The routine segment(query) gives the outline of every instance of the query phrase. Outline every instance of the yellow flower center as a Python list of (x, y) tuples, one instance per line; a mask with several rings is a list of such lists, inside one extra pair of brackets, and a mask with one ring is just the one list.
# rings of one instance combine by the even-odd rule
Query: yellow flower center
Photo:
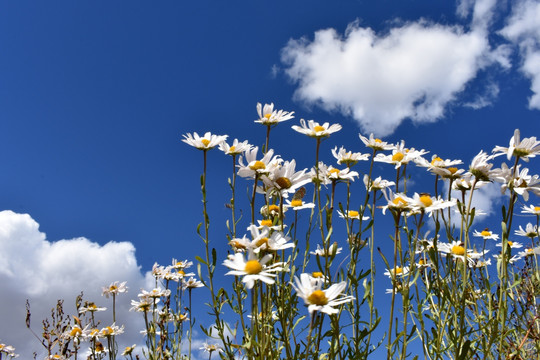
[(201, 143), (202, 142), (204, 146), (208, 146), (210, 142), (210, 140), (206, 139), (201, 139)]
[(396, 197), (393, 201), (392, 200), (393, 204), (400, 206), (398, 205), (406, 205), (407, 203), (404, 199), (398, 196), (399, 197)]
[(260, 273), (262, 269), (262, 265), (256, 260), (250, 260), (246, 262), (246, 263), (244, 271), (248, 274), (256, 274)]
[(420, 198), (419, 197), (421, 203), (426, 207), (428, 207), (432, 205), (433, 203), (431, 197), (429, 195), (425, 194), (426, 195), (421, 195)]
[(314, 127), (314, 131), (316, 132), (320, 132), (325, 130), (326, 129), (322, 126), (318, 125)]
[(74, 329), (73, 327), (69, 334), (72, 337), (74, 337), (82, 334), (82, 330), (78, 327), (74, 327)]
[(539, 212), (540, 210), (540, 206), (535, 206), (534, 209), (534, 211)]
[(234, 248), (239, 249), (244, 249), (246, 248), (243, 244), (236, 240), (234, 241), (232, 241), (231, 244)]
[(270, 119), (270, 118), (272, 114), (270, 113), (266, 114), (264, 116), (267, 120)]
[(273, 204), (269, 206), (268, 209), (271, 212), (279, 212), (280, 209), (279, 206), (278, 206), (274, 204)]
[(303, 204), (302, 200), (296, 199), (291, 201), (291, 206), (295, 207), (302, 206)]
[(109, 291), (114, 291), (118, 289), (118, 287), (114, 285), (112, 285), (109, 287)]
[(512, 247), (513, 243), (512, 241), (508, 241), (507, 244), (508, 242), (508, 246)]
[(378, 143), (382, 143), (382, 140), (381, 140), (377, 138), (373, 140), (375, 141), (373, 142)]
[(465, 254), (465, 250), (464, 247), (457, 245), (456, 245), (451, 248), (451, 250), (452, 254), (460, 256), (463, 256)]
[(434, 165), (435, 165), (436, 162), (439, 162), (444, 160), (439, 157), (436, 157), (432, 159), (431, 164)]
[(403, 273), (403, 271), (402, 267), (397, 266), (394, 270), (394, 275), (399, 275)]
[(426, 264), (425, 260), (423, 259), (419, 259), (419, 260), (418, 264), (421, 265), (421, 266)]
[(487, 229), (486, 229), (482, 231), (481, 234), (483, 237), (487, 237), (492, 235), (490, 231)]
[(232, 152), (230, 153), (235, 152), (236, 149), (235, 146), (231, 146), (229, 149), (229, 152)]
[(358, 217), (359, 215), (358, 211), (356, 211), (352, 210), (348, 212), (348, 217), (350, 218), (354, 217)]
[(255, 171), (260, 170), (264, 170), (266, 168), (265, 164), (261, 161), (256, 161), (251, 165), (249, 167), (250, 169)]
[(104, 351), (104, 347), (102, 343), (101, 342), (97, 342), (95, 346), (95, 350), (100, 352)]
[(324, 276), (322, 272), (313, 272), (312, 275), (312, 277), (317, 278), (322, 278)]
[(99, 333), (99, 329), (95, 328), (90, 331), (90, 336), (94, 336), (98, 334)]
[(404, 156), (404, 154), (400, 152), (395, 153), (392, 157), (392, 161), (397, 162), (399, 162), (403, 160)]
[(103, 335), (108, 336), (106, 335), (111, 335), (114, 331), (110, 326), (108, 326), (102, 330)]
[(269, 239), (267, 238), (263, 238), (259, 239), (256, 243), (256, 246), (259, 247), (268, 243)]
[(261, 226), (267, 226), (269, 227), (273, 225), (273, 224), (272, 220), (266, 219), (261, 221)]
[(321, 305), (325, 305), (329, 302), (325, 294), (322, 290), (315, 290), (314, 292), (309, 295), (307, 299), (310, 304)]
[(291, 180), (286, 177), (281, 177), (277, 179), (276, 178), (276, 183), (278, 184), (281, 189), (287, 189), (291, 187), (292, 185), (292, 184)]
[(455, 174), (457, 172), (458, 168), (454, 167), (450, 167), (446, 169), (452, 174)]

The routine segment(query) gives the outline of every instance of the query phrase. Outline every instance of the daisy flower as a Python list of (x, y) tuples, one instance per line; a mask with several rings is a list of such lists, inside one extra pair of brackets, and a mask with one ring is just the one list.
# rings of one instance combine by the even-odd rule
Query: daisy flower
[(336, 255), (341, 253), (342, 249), (342, 247), (338, 247), (337, 242), (332, 243), (329, 247), (327, 252), (323, 247), (322, 249), (318, 243), (317, 248), (315, 251), (310, 252), (310, 254), (315, 255), (322, 257), (332, 257)]
[(134, 350), (136, 346), (136, 344), (134, 344), (131, 346), (126, 347), (122, 353), (123, 356), (131, 355)]
[(295, 193), (297, 189), (307, 183), (311, 182), (311, 174), (306, 173), (307, 169), (300, 171), (295, 170), (296, 163), (294, 159), (290, 161), (286, 161), (282, 164), (275, 167), (268, 173), (262, 179), (267, 188), (267, 192), (269, 195), (276, 193), (280, 194), (280, 197), (288, 197), (288, 193)]
[(395, 145), (385, 142), (377, 138), (374, 138), (374, 134), (370, 134), (369, 138), (365, 137), (360, 134), (359, 135), (359, 136), (364, 145), (376, 151), (387, 150), (393, 150), (395, 147)]
[(499, 239), (499, 235), (495, 234), (487, 228), (486, 227), (483, 231), (479, 232), (475, 230), (473, 233), (473, 236), (477, 237), (481, 237), (485, 240), (488, 239), (497, 240)]
[(422, 158), (415, 160), (416, 164), (419, 166), (428, 168), (427, 170), (436, 175), (438, 175), (446, 179), (455, 179), (461, 177), (461, 176), (465, 170), (463, 169), (459, 169), (454, 166), (464, 163), (460, 160), (452, 160), (448, 159), (444, 160), (436, 155), (433, 155), (431, 162), (429, 162)]
[(65, 331), (61, 336), (62, 338), (67, 339), (73, 340), (75, 342), (79, 343), (87, 337), (89, 324), (83, 329), (79, 325), (75, 324), (69, 328), (65, 330)]
[(533, 223), (528, 223), (525, 228), (524, 230), (520, 224), (519, 229), (520, 230), (515, 230), (515, 234), (521, 236), (528, 237), (532, 239), (540, 235), (538, 233), (538, 228), (537, 226), (532, 224)]
[(305, 119), (300, 119), (301, 126), (293, 125), (292, 128), (296, 131), (311, 137), (318, 138), (328, 137), (331, 134), (341, 130), (341, 125), (337, 124), (333, 124), (331, 125), (327, 122), (321, 125), (317, 122), (310, 120), (306, 123)]
[(525, 162), (526, 161), (540, 153), (540, 141), (537, 141), (535, 137), (526, 138), (520, 141), (520, 133), (519, 129), (516, 129), (513, 136), (510, 140), (508, 148), (504, 147), (496, 146), (493, 150), (494, 156), (498, 156), (506, 154), (509, 161), (513, 155), (518, 158), (522, 158)]
[(216, 351), (219, 353), (223, 352), (223, 351), (218, 344), (212, 344), (204, 343), (202, 347), (200, 347), (200, 350), (202, 350), (211, 354), (212, 352)]
[(243, 276), (242, 282), (246, 283), (246, 287), (249, 289), (253, 288), (255, 281), (258, 280), (262, 281), (268, 284), (272, 284), (275, 282), (274, 277), (278, 276), (274, 272), (279, 272), (284, 270), (282, 262), (269, 265), (265, 265), (272, 259), (272, 255), (268, 254), (259, 260), (253, 251), (249, 251), (247, 262), (242, 253), (236, 253), (233, 255), (229, 255), (228, 259), (224, 260), (223, 265), (231, 269), (233, 269), (225, 274), (228, 275)]
[(358, 161), (365, 160), (369, 160), (369, 154), (354, 153), (350, 151), (345, 150), (343, 146), (338, 150), (337, 146), (332, 150), (332, 154), (336, 159), (338, 164), (344, 164), (349, 167), (355, 165)]
[(523, 258), (527, 256), (538, 255), (540, 255), (540, 247), (536, 247), (534, 248), (528, 248), (523, 251), (517, 254)]
[[(524, 246), (520, 243), (513, 241), (507, 241), (508, 246), (512, 249), (518, 249), (523, 247)], [(502, 243), (499, 243), (495, 246), (499, 247), (502, 247)]]
[(91, 302), (86, 302), (84, 307), (79, 308), (79, 312), (81, 313), (92, 312), (90, 313), (96, 312), (105, 311), (108, 309), (105, 307), (98, 307), (95, 303)]
[(254, 253), (258, 253), (262, 250), (271, 251), (276, 251), (294, 247), (294, 243), (289, 242), (290, 238), (282, 233), (281, 231), (275, 231), (270, 235), (270, 230), (267, 226), (260, 230), (256, 225), (250, 225), (247, 229), (251, 232), (252, 240), (250, 247)]
[(493, 173), (491, 169), (493, 166), (493, 164), (488, 162), (493, 158), (483, 151), (480, 151), (480, 153), (476, 155), (473, 159), (469, 168), (469, 173), (473, 175), (477, 180), (484, 181), (490, 181)]
[(441, 198), (430, 197), (430, 194), (424, 193), (419, 194), (415, 193), (413, 197), (409, 202), (409, 206), (410, 204), (413, 212), (423, 212), (427, 213), (431, 216), (432, 212), (438, 210), (444, 209), (456, 205), (456, 200), (454, 199), (448, 201)]
[(230, 155), (234, 156), (242, 154), (246, 151), (251, 150), (253, 146), (249, 144), (247, 140), (243, 142), (239, 142), (239, 140), (235, 138), (231, 146), (228, 143), (224, 141), (219, 144), (219, 149), (225, 153), (226, 155)]
[(466, 251), (463, 245), (460, 241), (453, 241), (450, 243), (438, 243), (437, 250), (442, 253), (443, 256), (449, 255), (455, 258), (463, 260), (467, 258), (468, 262), (474, 261), (484, 255), (476, 252), (472, 249), (467, 249)]
[(252, 249), (252, 242), (245, 235), (241, 238), (235, 238), (230, 241), (229, 244), (236, 252), (240, 252), (244, 251), (248, 249)]
[(287, 112), (283, 110), (274, 110), (274, 103), (269, 104), (265, 104), (263, 108), (262, 103), (257, 103), (257, 111), (260, 118), (254, 121), (254, 122), (262, 124), (268, 126), (275, 125), (281, 122), (294, 118), (294, 112)]
[(161, 297), (166, 297), (170, 296), (172, 290), (168, 289), (154, 288), (153, 290), (147, 291), (143, 289), (141, 291), (138, 295), (139, 298), (144, 299), (157, 299)]
[(405, 148), (405, 144), (403, 140), (392, 150), (392, 154), (388, 155), (381, 154), (379, 153), (374, 159), (374, 161), (387, 163), (395, 165), (395, 169), (398, 169), (401, 165), (405, 165), (419, 158), (423, 155), (427, 153), (427, 151), (423, 150), (418, 151), (413, 148), (409, 149)]
[(115, 336), (124, 333), (124, 326), (118, 327), (117, 325), (113, 324), (110, 326), (109, 326), (102, 328), (100, 332), (102, 336), (106, 337), (111, 336)]
[(354, 300), (354, 297), (350, 296), (345, 296), (343, 293), (346, 287), (346, 283), (345, 281), (331, 285), (328, 289), (322, 291), (322, 281), (313, 281), (313, 280), (308, 273), (302, 273), (299, 278), (295, 275), (295, 281), (292, 285), (299, 297), (301, 297), (308, 306), (308, 310), (310, 314), (316, 311), (322, 312), (330, 315), (338, 313), (338, 309), (335, 307)]
[(406, 275), (409, 273), (410, 267), (406, 266), (403, 267), (397, 266), (395, 268), (391, 269), (387, 269), (383, 274), (390, 278), (401, 277)]
[(188, 133), (188, 134), (184, 135), (182, 141), (198, 149), (203, 150), (208, 150), (213, 148), (223, 142), (227, 139), (228, 135), (214, 135), (207, 131), (202, 138), (195, 131), (193, 134)]
[(191, 289), (202, 287), (204, 287), (204, 284), (200, 281), (199, 281), (192, 277), (191, 277), (187, 280), (183, 280), (182, 283), (182, 290)]
[(538, 216), (540, 216), (540, 206), (528, 205), (530, 206), (523, 206), (522, 209), (521, 213), (537, 215)]
[(314, 208), (316, 204), (312, 203), (304, 203), (302, 199), (294, 199), (289, 201), (287, 198), (285, 207), (289, 207), (296, 211), (299, 210), (303, 209)]
[(112, 283), (107, 287), (103, 287), (102, 290), (102, 296), (104, 296), (107, 298), (112, 295), (118, 295), (118, 294), (127, 292), (128, 287), (126, 285), (127, 282), (125, 281), (121, 283), (117, 281)]
[[(266, 175), (271, 171), (273, 167), (277, 167), (282, 160), (278, 156), (274, 156), (274, 151), (270, 148), (263, 157), (259, 159), (257, 157), (258, 147), (253, 147), (253, 148), (244, 152), (244, 155), (239, 158), (239, 166), (238, 175), (242, 177), (249, 178), (247, 177), (255, 178), (256, 175)], [(244, 165), (244, 159), (247, 162)]]
[(380, 176), (370, 181), (369, 175), (365, 174), (363, 180), (367, 190), (369, 191), (384, 190), (387, 188), (395, 185), (395, 182), (382, 179), (382, 177)]
[(18, 354), (15, 354), (15, 349), (13, 346), (0, 343), (0, 357), (1, 355), (1, 354), (5, 354), (10, 357), (15, 358), (19, 356)]
[(473, 188), (477, 189), (489, 183), (489, 181), (477, 181), (473, 178), (471, 173), (466, 173), (463, 177), (456, 179), (452, 182), (452, 189), (464, 192), (464, 191), (468, 191), (472, 189), (473, 185), (476, 186)]
[[(339, 218), (350, 219), (355, 219), (360, 220), (360, 215), (358, 211), (354, 210), (345, 211), (347, 212), (345, 213), (340, 212), (342, 211), (337, 210), (338, 214), (341, 217)], [(369, 216), (364, 216), (363, 215), (362, 220), (368, 220), (369, 218)]]
[(390, 189), (390, 193), (388, 196), (385, 191), (384, 195), (387, 201), (387, 205), (381, 207), (383, 211), (383, 214), (385, 214), (386, 210), (389, 209), (392, 211), (399, 212), (407, 211), (411, 209), (411, 204), (413, 199), (409, 197), (402, 193), (393, 193)]
[(140, 300), (142, 301), (131, 300), (131, 304), (132, 306), (129, 311), (142, 312), (146, 312), (151, 311), (153, 306), (159, 302), (159, 299), (155, 299), (153, 300), (149, 298), (144, 298)]
[(354, 171), (351, 171), (350, 168), (339, 169), (332, 167), (334, 166), (329, 166), (327, 169), (327, 174), (326, 178), (332, 182), (336, 181), (340, 181), (349, 180), (354, 181), (354, 178), (359, 176), (358, 172)]

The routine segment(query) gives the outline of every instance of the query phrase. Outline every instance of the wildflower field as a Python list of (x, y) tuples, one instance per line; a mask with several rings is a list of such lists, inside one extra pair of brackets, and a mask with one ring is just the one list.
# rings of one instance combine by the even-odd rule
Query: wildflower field
[[(107, 309), (79, 296), (76, 313), (65, 314), (60, 300), (50, 316), (37, 326), (27, 303), (29, 335), (37, 336), (47, 353), (46, 359), (192, 359), (202, 349), (208, 359), (529, 359), (540, 357), (540, 275), (538, 271), (540, 204), (540, 177), (534, 174), (536, 155), (540, 154), (540, 142), (534, 137), (523, 138), (517, 129), (506, 146), (480, 150), (470, 163), (406, 146), (405, 141), (389, 143), (372, 135), (359, 134), (357, 144), (333, 144), (331, 135), (341, 130), (341, 125), (302, 119), (292, 127), (291, 136), (307, 136), (313, 139), (312, 168), (300, 170), (295, 159), (283, 159), (272, 145), (271, 129), (294, 122), (294, 112), (274, 109), (274, 104), (257, 104), (258, 119), (252, 125), (264, 140), (258, 146), (223, 135), (189, 133), (181, 138), (200, 158), (201, 224), (187, 231), (198, 236), (203, 252), (194, 259), (173, 260), (171, 265), (153, 265), (154, 287), (133, 294), (122, 279), (102, 288), (109, 305)], [(230, 201), (225, 205), (231, 214), (225, 225), (211, 222), (213, 209), (207, 187), (208, 151), (221, 151), (232, 172), (218, 175), (230, 186)], [(132, 315), (144, 318), (143, 343), (121, 348), (117, 344), (125, 329), (116, 319), (115, 304), (118, 296), (132, 296)], [(495, 228), (477, 228), (475, 219), (486, 215), (472, 205), (476, 191), (490, 183), (498, 183), (506, 201), (491, 222), (499, 225)], [(413, 171), (433, 181), (431, 187), (419, 189), (408, 181)], [(0, 343), (0, 360), (17, 357), (14, 347)], [(386, 179), (375, 172), (375, 163), (384, 163), (395, 175)], [(193, 332), (202, 331), (208, 341), (200, 348), (193, 348)], [(102, 311), (110, 312), (110, 323), (97, 322), (95, 315)], [(193, 303), (193, 292), (205, 294), (206, 305)], [(215, 242), (228, 242), (228, 252), (217, 252)], [(334, 163), (320, 161), (321, 154), (332, 152)], [(217, 237), (209, 235), (211, 226), (226, 230)], [(210, 322), (195, 320), (201, 312), (209, 313)]]

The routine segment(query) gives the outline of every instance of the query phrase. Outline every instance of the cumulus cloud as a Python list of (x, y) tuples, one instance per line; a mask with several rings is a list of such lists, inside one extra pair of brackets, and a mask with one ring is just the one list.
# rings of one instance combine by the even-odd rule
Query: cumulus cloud
[[(423, 20), (395, 27), (383, 34), (377, 34), (373, 29), (360, 27), (358, 22), (351, 23), (342, 37), (335, 29), (318, 30), (312, 41), (305, 39), (291, 40), (282, 51), (282, 61), (286, 66), (285, 72), (298, 86), (294, 97), (307, 104), (314, 104), (328, 111), (337, 111), (356, 120), (363, 131), (372, 132), (380, 136), (389, 135), (404, 119), (409, 118), (416, 123), (433, 122), (443, 117), (445, 109), (480, 71), (498, 62), (501, 66), (508, 66), (506, 52), (499, 49), (492, 49), (489, 43), (487, 30), (493, 12), (494, 0), (481, 0), (475, 2), (463, 1), (461, 11), (463, 17), (472, 11), (472, 17), (469, 31), (458, 25), (451, 26), (436, 24)], [(484, 103), (489, 99), (484, 97)]]
[(531, 89), (533, 94), (529, 99), (529, 107), (532, 109), (540, 109), (540, 22), (537, 21), (540, 17), (540, 2), (529, 0), (517, 2), (513, 9), (512, 14), (507, 21), (507, 25), (499, 33), (519, 47), (522, 60), (520, 68), (524, 75), (531, 80)]
[[(83, 290), (85, 300), (94, 301), (96, 305), (111, 308), (111, 300), (101, 296), (102, 287), (107, 286), (114, 281), (126, 281), (129, 288), (128, 293), (117, 296), (117, 325), (124, 324), (127, 332), (118, 339), (122, 345), (130, 345), (144, 341), (139, 331), (145, 328), (141, 317), (129, 311), (131, 299), (135, 298), (141, 288), (148, 288), (145, 278), (137, 264), (134, 245), (127, 242), (110, 242), (104, 245), (100, 245), (85, 238), (79, 238), (51, 242), (46, 239), (46, 235), (39, 231), (39, 224), (27, 214), (18, 214), (11, 211), (1, 211), (0, 216), (0, 283), (2, 287), (0, 294), (0, 317), (1, 321), (0, 338), (2, 342), (16, 347), (16, 352), (24, 359), (30, 359), (34, 350), (43, 355), (41, 346), (25, 326), (25, 300), (30, 300), (32, 316), (32, 328), (36, 333), (41, 334), (41, 321), (49, 316), (51, 308), (55, 307), (57, 299), (63, 299), (67, 315), (75, 311), (75, 298)], [(110, 325), (112, 321), (111, 312), (107, 311), (102, 319), (102, 324)]]

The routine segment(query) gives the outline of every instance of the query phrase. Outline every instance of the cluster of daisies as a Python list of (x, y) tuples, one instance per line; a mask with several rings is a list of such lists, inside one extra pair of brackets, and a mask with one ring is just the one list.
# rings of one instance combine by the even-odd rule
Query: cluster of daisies
[[(0, 359), (1, 358), (5, 357), (7, 359), (12, 359), (18, 357), (19, 355), (15, 353), (15, 349), (13, 346), (4, 344), (5, 343), (0, 343)], [(1, 356), (2, 354), (5, 356)]]

